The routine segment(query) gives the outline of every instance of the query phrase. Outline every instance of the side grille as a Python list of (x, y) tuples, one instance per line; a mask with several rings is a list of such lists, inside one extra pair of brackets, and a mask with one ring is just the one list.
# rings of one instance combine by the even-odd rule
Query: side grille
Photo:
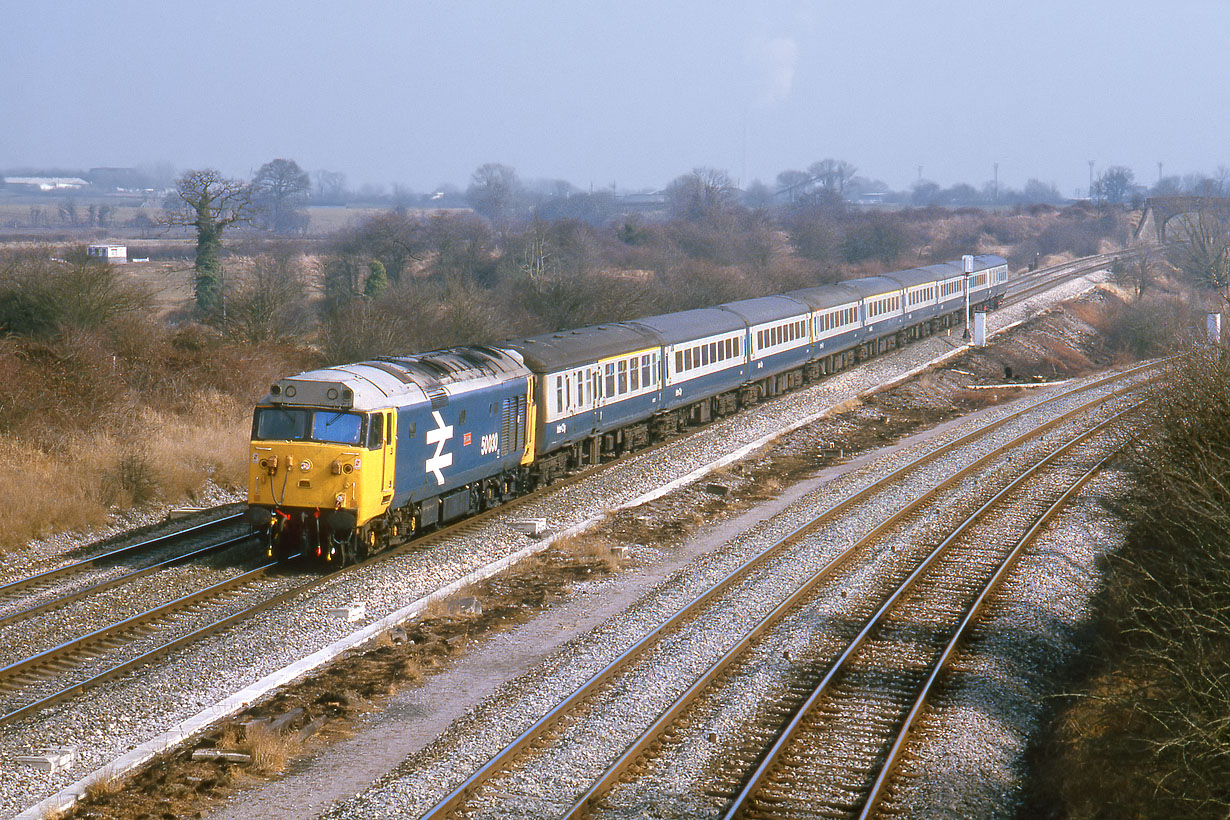
[(505, 456), (524, 449), (525, 443), (525, 412), (526, 400), (523, 395), (515, 398), (505, 399), (502, 403), (502, 413), (500, 437), (500, 455)]

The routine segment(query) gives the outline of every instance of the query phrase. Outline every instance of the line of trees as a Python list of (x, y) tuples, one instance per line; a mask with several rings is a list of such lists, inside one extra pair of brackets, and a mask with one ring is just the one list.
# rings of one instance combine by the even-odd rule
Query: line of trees
[[(858, 185), (856, 167), (830, 159), (780, 177), (790, 195), (773, 207), (752, 206), (725, 171), (700, 167), (680, 176), (638, 208), (605, 192), (577, 193), (561, 182), (547, 195), (522, 181), (512, 167), (491, 163), (477, 168), (465, 193), (473, 211), (390, 209), (315, 245), (312, 267), (263, 250), (228, 273), (222, 241), (242, 224), (285, 236), (296, 232), (311, 179), (291, 160), (279, 159), (263, 165), (251, 182), (227, 178), (209, 168), (182, 175), (164, 221), (195, 232), (195, 318), (253, 340), (306, 333), (317, 316), (330, 359), (389, 352), (394, 337), (400, 350), (494, 338), (715, 303), (840, 279), (844, 276), (955, 257), (986, 244), (1016, 247), (1017, 263), (1061, 250), (1094, 254), (1103, 239), (1125, 240), (1124, 221), (1114, 213), (1077, 208), (1041, 223), (1019, 213), (859, 210), (846, 197)], [(502, 309), (479, 322), (491, 303)], [(323, 299), (313, 300), (312, 285), (318, 283)], [(933, 226), (942, 219), (946, 229), (938, 235)]]

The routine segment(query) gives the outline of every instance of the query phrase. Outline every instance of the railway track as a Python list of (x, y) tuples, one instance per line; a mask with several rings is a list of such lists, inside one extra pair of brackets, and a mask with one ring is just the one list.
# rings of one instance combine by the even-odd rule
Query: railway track
[[(893, 767), (947, 662), (1024, 548), (1038, 535), (1044, 522), (1094, 474), (1083, 468), (1084, 459), (1059, 460), (1134, 408), (1122, 411), (1050, 452), (961, 522), (897, 587), (893, 589), (815, 685), (794, 693), (807, 696), (790, 714), (766, 753), (761, 747), (747, 750), (751, 760), (760, 760), (724, 815), (727, 820), (741, 818), (871, 816), (889, 790)], [(1028, 482), (1055, 483), (1048, 469), (1056, 473), (1073, 472), (1057, 502), (1045, 503), (1048, 494), (1027, 495)]]
[[(736, 674), (731, 666), (791, 611), (860, 555), (865, 560), (873, 543), (905, 519), (916, 515), (936, 496), (1060, 424), (1084, 417), (1106, 402), (1118, 400), (1120, 393), (1109, 384), (1119, 378), (1133, 378), (1150, 369), (1144, 366), (1128, 376), (1102, 379), (1044, 400), (933, 449), (828, 508), (816, 517), (755, 555), (660, 624), (599, 671), (438, 802), (423, 817), (506, 815), (581, 816), (594, 807), (631, 770), (643, 766), (650, 751), (669, 743), (679, 730), (679, 718), (716, 682)], [(652, 673), (636, 671), (677, 653), (688, 653), (707, 640), (692, 634), (706, 623), (737, 619), (721, 611), (737, 605), (740, 589), (783, 573), (782, 567), (805, 563), (798, 555), (817, 550), (810, 542), (837, 527), (845, 514), (856, 508), (874, 505), (886, 488), (912, 478), (925, 484), (907, 492), (910, 501), (795, 587), (779, 606), (699, 674), (663, 712), (627, 744), (607, 737), (615, 732), (595, 724), (595, 713), (627, 715), (637, 709), (607, 700), (647, 684)], [(989, 431), (1012, 421), (1029, 428), (1010, 442), (972, 456), (972, 462), (940, 480), (917, 479), (922, 469), (943, 455), (966, 449), (977, 451)], [(614, 744), (622, 749), (604, 771), (583, 774), (568, 767), (562, 781), (546, 776), (544, 759), (601, 757), (603, 753), (584, 754), (576, 749), (598, 736), (604, 749)], [(1027, 425), (1026, 415), (1085, 392), (1100, 390), (1101, 394), (1053, 418)], [(554, 800), (521, 803), (521, 796), (554, 795)], [(558, 799), (569, 794), (581, 795), (570, 808)], [(657, 680), (658, 688), (673, 689), (677, 685)], [(530, 787), (527, 776), (544, 781)]]
[(1008, 306), (1018, 303), (1059, 285), (1106, 267), (1118, 259), (1129, 259), (1146, 251), (1123, 251), (1083, 258), (1047, 268), (1037, 270), (1018, 277), (1010, 284), (1003, 305)]
[[(100, 554), (47, 571), (15, 580), (0, 586), (0, 614), (12, 608), (14, 603), (18, 604), (47, 592), (56, 592), (81, 577), (92, 574), (102, 576), (146, 555), (154, 555), (163, 550), (173, 550), (178, 543), (191, 536), (207, 535), (240, 524), (243, 514), (235, 514), (172, 532)], [(237, 539), (227, 539), (226, 544), (236, 543)], [(186, 557), (181, 555), (166, 560)]]

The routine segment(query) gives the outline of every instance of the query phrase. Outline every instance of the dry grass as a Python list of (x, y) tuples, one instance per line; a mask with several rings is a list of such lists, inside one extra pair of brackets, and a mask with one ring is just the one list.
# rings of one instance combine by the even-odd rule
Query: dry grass
[(123, 789), (124, 783), (123, 779), (115, 774), (107, 773), (92, 782), (85, 789), (85, 799), (95, 805), (105, 803), (108, 798), (118, 793)]
[(245, 481), (249, 410), (218, 394), (209, 394), (195, 404), (194, 411), (183, 416), (157, 413), (148, 409), (137, 412), (131, 433), (123, 435), (105, 432), (77, 433), (48, 451), (17, 437), (0, 437), (0, 462), (10, 467), (0, 474), (0, 552), (54, 532), (87, 529), (104, 523), (113, 509), (158, 502), (171, 504), (191, 501), (209, 478), (222, 487), (242, 487)]
[(284, 770), (289, 759), (300, 746), (291, 734), (274, 731), (262, 723), (247, 728), (244, 741), (239, 748), (252, 756), (252, 770), (262, 774), (279, 774)]
[(1009, 387), (1002, 390), (958, 390), (953, 393), (954, 399), (966, 407), (975, 408), (990, 407), (1019, 397), (1023, 391)]
[(600, 536), (583, 534), (562, 538), (553, 543), (553, 548), (562, 554), (587, 565), (594, 565), (609, 571), (618, 569), (621, 563), (620, 558), (612, 552), (612, 544), (606, 539)]

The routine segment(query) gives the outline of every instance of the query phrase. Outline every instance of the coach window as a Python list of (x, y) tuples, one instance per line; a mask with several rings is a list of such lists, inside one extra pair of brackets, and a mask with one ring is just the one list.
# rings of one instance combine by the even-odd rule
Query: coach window
[(631, 362), (629, 377), (629, 389), (634, 392), (640, 390), (640, 381), (639, 377), (640, 371), (637, 365), (637, 360), (634, 358)]
[(615, 383), (614, 367), (613, 363), (606, 363), (604, 370), (605, 383), (604, 386), (604, 395), (609, 398), (615, 395)]
[(617, 363), (618, 381), (618, 393), (621, 395), (628, 393), (627, 360), (621, 360)]
[(650, 356), (648, 354), (641, 356), (641, 378), (642, 386), (647, 387), (652, 383), (652, 371), (650, 363)]
[(702, 345), (700, 348), (700, 365), (703, 366), (708, 365), (710, 361), (709, 354), (709, 349), (708, 345)]

